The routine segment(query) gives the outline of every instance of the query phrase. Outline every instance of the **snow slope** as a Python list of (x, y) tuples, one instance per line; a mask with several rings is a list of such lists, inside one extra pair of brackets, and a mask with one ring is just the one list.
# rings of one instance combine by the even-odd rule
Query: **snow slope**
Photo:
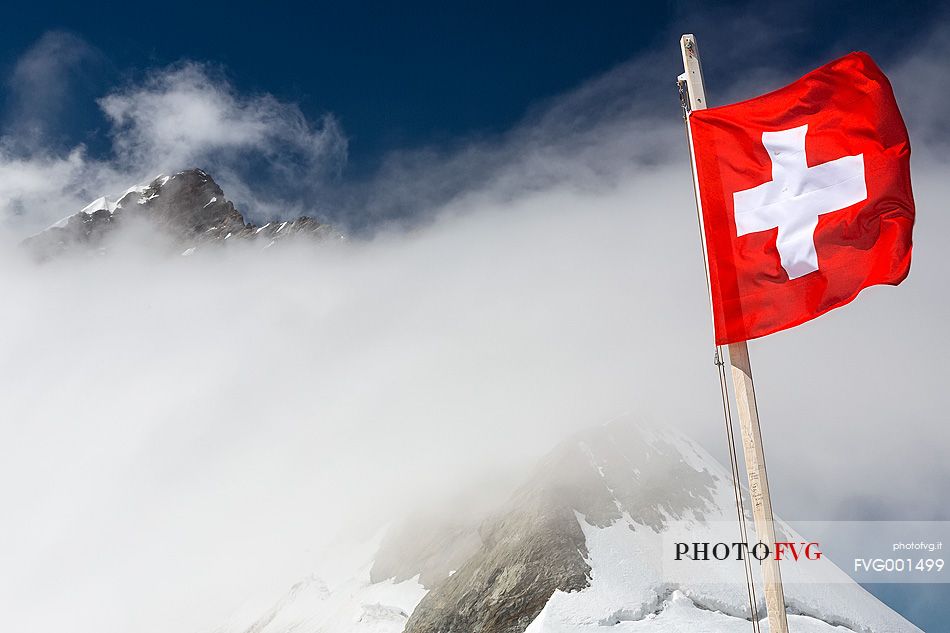
[(395, 583), (390, 580), (377, 583), (369, 583), (369, 565), (365, 569), (365, 576), (355, 578), (332, 590), (320, 579), (315, 576), (297, 583), (286, 596), (259, 619), (245, 629), (243, 633), (283, 633), (293, 631), (324, 633), (350, 631), (354, 633), (398, 633), (402, 631), (410, 614), (426, 592), (416, 579)]
[(343, 555), (343, 559), (326, 566), (327, 581), (315, 574), (296, 583), (284, 596), (258, 617), (249, 621), (240, 619), (218, 629), (215, 633), (400, 633), (404, 629), (407, 619), (427, 591), (419, 582), (418, 577), (399, 582), (389, 579), (374, 583), (370, 577), (373, 554), (377, 551), (382, 537), (381, 533), (366, 543), (351, 544)]
[[(657, 612), (651, 613), (638, 620), (622, 621), (610, 626), (588, 626), (566, 623), (550, 613), (550, 607), (546, 607), (538, 617), (527, 629), (525, 633), (589, 633), (593, 631), (608, 631), (620, 633), (749, 633), (752, 624), (747, 620), (700, 608), (681, 591), (675, 590), (662, 604)], [(808, 616), (788, 615), (790, 633), (843, 633), (844, 629)], [(767, 633), (769, 624), (763, 621), (761, 631)]]
[[(715, 459), (695, 443), (675, 433), (664, 433), (662, 438), (654, 432), (641, 430), (648, 443), (672, 444), (692, 469), (711, 472), (715, 476), (714, 501), (701, 514), (680, 520), (669, 519), (660, 532), (635, 520), (619, 500), (615, 500), (624, 516), (605, 528), (591, 525), (582, 514), (576, 514), (588, 547), (587, 561), (591, 568), (590, 586), (577, 592), (556, 591), (529, 629), (529, 633), (574, 633), (609, 630), (626, 631), (749, 631), (751, 611), (744, 579), (744, 564), (738, 561), (673, 561), (673, 542), (731, 543), (739, 539), (731, 477)], [(790, 616), (790, 631), (857, 631), (879, 633), (920, 631), (867, 592), (828, 559), (781, 563), (788, 612), (801, 615)], [(776, 528), (788, 541), (807, 541), (779, 519)], [(591, 467), (601, 473), (610, 465), (597, 463), (597, 457), (591, 453)], [(765, 617), (764, 600), (760, 590), (757, 598), (760, 619)], [(752, 566), (758, 588), (762, 586), (757, 563)], [(755, 539), (750, 520), (750, 542)]]

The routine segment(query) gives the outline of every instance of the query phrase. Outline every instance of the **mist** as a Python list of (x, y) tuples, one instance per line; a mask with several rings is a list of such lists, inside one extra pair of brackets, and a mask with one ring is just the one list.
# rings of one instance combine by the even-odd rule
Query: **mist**
[[(659, 76), (653, 57), (632, 61), (528, 114), (519, 126), (498, 137), (394, 153), (370, 182), (332, 188), (337, 162), (345, 158), (345, 136), (331, 118), (309, 123), (294, 107), (265, 96), (243, 96), (225, 83), (206, 93), (200, 64), (162, 69), (138, 91), (120, 87), (101, 103), (115, 124), (116, 152), (111, 159), (90, 158), (82, 148), (7, 152), (0, 163), (5, 232), (0, 277), (4, 307), (0, 314), (0, 506), (0, 603), (11, 631), (212, 631), (250, 597), (276, 595), (320, 565), (328, 544), (344, 535), (367, 536), (408, 510), (479, 485), (512, 485), (545, 452), (577, 430), (623, 416), (681, 429), (722, 459), (725, 453), (711, 332), (685, 142), (674, 93), (658, 112), (655, 96), (631, 94), (629, 78)], [(947, 519), (949, 474), (946, 375), (949, 267), (940, 241), (948, 234), (946, 164), (929, 132), (946, 124), (945, 114), (925, 99), (901, 100), (902, 87), (947, 74), (914, 50), (887, 67), (911, 129), (918, 219), (913, 270), (900, 288), (869, 288), (856, 303), (807, 325), (751, 343), (775, 509), (786, 519)], [(265, 193), (224, 155), (236, 146), (260, 160), (303, 129), (307, 139), (296, 147), (325, 178), (319, 186), (341, 209), (332, 220), (355, 230), (347, 242), (295, 243), (265, 251), (237, 246), (203, 250), (193, 257), (169, 257), (134, 234), (120, 235), (111, 256), (65, 258), (36, 266), (14, 245), (21, 237), (105, 194), (119, 192), (171, 164), (142, 164), (144, 155), (202, 162), (231, 198), (248, 203), (249, 218), (300, 208), (318, 189), (273, 193), (299, 176), (272, 156)], [(225, 144), (216, 136), (192, 148), (167, 135), (183, 102), (217, 123), (235, 115), (243, 122)], [(774, 86), (794, 77), (776, 72)], [(739, 96), (742, 85), (721, 90)]]

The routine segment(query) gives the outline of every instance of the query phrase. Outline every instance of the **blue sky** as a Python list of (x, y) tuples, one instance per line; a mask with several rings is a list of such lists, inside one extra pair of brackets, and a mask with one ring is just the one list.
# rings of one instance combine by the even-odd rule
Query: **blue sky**
[[(81, 37), (91, 49), (80, 59), (63, 60), (71, 87), (68, 109), (51, 109), (59, 142), (87, 142), (95, 151), (107, 151), (106, 126), (92, 99), (147, 69), (189, 59), (217, 63), (241, 92), (266, 92), (296, 103), (312, 119), (330, 111), (338, 118), (349, 140), (348, 176), (357, 177), (373, 169), (388, 149), (454, 142), (463, 136), (499, 133), (515, 124), (531, 107), (646, 51), (668, 50), (669, 73), (676, 71), (675, 32), (697, 30), (706, 49), (708, 82), (714, 86), (769, 54), (771, 64), (797, 69), (817, 64), (849, 48), (864, 48), (883, 60), (910, 45), (939, 8), (937, 3), (915, 2), (912, 11), (900, 3), (806, 2), (760, 8), (762, 4), (678, 2), (600, 2), (580, 4), (566, 2), (270, 3), (243, 2), (61, 3), (9, 2), (0, 29), (0, 70), (8, 76), (20, 56), (47, 31), (60, 30)], [(780, 34), (782, 48), (760, 49), (754, 58), (729, 54), (732, 49), (747, 51), (742, 42)], [(9, 123), (11, 97), (7, 91), (5, 120)], [(659, 85), (648, 88), (666, 94), (669, 86)]]
[[(373, 3), (56, 3), (11, 1), (0, 24), (0, 124), (4, 164), (40, 165), (34, 173), (62, 176), (65, 193), (30, 190), (7, 196), (0, 219), (5, 225), (32, 222), (32, 228), (76, 210), (98, 195), (122, 190), (152, 169), (183, 168), (208, 160), (213, 174), (251, 216), (264, 217), (288, 208), (316, 211), (358, 227), (383, 219), (418, 214), (428, 200), (444, 201), (507, 160), (512, 147), (528, 147), (534, 129), (554, 134), (591, 125), (584, 117), (613, 117), (625, 102), (636, 103), (642, 120), (677, 121), (678, 111), (673, 81), (679, 70), (677, 35), (688, 30), (699, 35), (711, 103), (756, 94), (849, 50), (868, 50), (885, 69), (924, 44), (934, 23), (948, 16), (948, 3), (801, 2), (788, 4), (671, 2)], [(235, 129), (248, 130), (263, 121), (279, 120), (278, 130), (224, 144), (175, 153), (178, 136), (149, 127), (151, 115), (182, 94), (194, 96), (202, 106), (223, 101)], [(907, 586), (869, 587), (928, 630), (946, 620), (946, 584), (922, 589)], [(390, 185), (393, 179), (437, 169), (441, 182), (405, 192)], [(682, 157), (681, 135), (647, 147)], [(50, 205), (42, 214), (23, 211), (31, 200)], [(169, 161), (152, 161), (154, 151), (168, 152)], [(933, 123), (933, 130), (946, 132), (946, 118)], [(650, 165), (646, 149), (635, 158)], [(81, 158), (68, 158), (81, 146)], [(205, 82), (218, 88), (203, 93)], [(911, 124), (912, 135), (925, 129)]]

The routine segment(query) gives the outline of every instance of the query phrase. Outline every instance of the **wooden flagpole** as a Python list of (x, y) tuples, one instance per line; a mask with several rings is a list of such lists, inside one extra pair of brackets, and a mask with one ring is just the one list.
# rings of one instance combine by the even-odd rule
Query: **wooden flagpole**
[[(771, 555), (762, 562), (762, 569), (766, 603), (770, 633), (789, 633), (779, 561), (775, 559), (775, 534), (764, 454), (747, 343), (741, 342), (728, 345), (737, 412), (739, 417), (754, 523), (758, 541), (768, 546)], [(697, 44), (693, 34), (686, 34), (681, 37), (681, 49), (684, 66), (684, 79), (687, 87), (689, 110), (705, 109), (707, 105)], [(689, 144), (694, 176), (694, 189), (697, 205), (701, 205), (691, 139)]]

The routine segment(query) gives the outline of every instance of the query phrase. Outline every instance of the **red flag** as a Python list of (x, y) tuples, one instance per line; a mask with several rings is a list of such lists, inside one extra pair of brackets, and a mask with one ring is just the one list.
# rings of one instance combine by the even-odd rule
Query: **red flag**
[(853, 300), (862, 289), (875, 284), (900, 284), (910, 270), (914, 209), (909, 170), (910, 144), (889, 81), (866, 53), (852, 53), (812, 72), (784, 88), (749, 101), (693, 112), (689, 118), (707, 246), (717, 345), (759, 337), (803, 323)]

